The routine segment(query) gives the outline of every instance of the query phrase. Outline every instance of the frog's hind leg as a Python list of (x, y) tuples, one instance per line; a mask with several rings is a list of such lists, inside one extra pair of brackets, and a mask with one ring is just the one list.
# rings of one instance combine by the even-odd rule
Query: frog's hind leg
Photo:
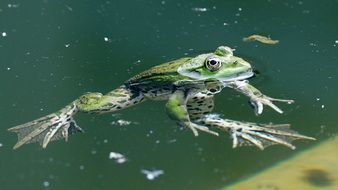
[(198, 93), (189, 99), (187, 103), (187, 110), (189, 114), (190, 119), (193, 120), (197, 120), (203, 117), (203, 116), (212, 112), (214, 107), (214, 103), (213, 96), (211, 95), (207, 95), (207, 92), (202, 92)]
[(191, 129), (191, 130), (195, 136), (198, 136), (198, 130), (211, 134), (218, 136), (218, 133), (210, 130), (209, 129), (208, 127), (192, 122), (191, 117), (191, 112), (189, 112), (189, 106), (188, 108), (189, 102), (188, 104), (189, 99), (186, 95), (186, 92), (177, 89), (169, 99), (166, 105), (168, 115), (180, 125), (187, 128)]
[(76, 100), (76, 107), (77, 107), (79, 111), (89, 113), (98, 113), (98, 114), (102, 113), (113, 112), (118, 111), (137, 104), (144, 101), (145, 99), (144, 95), (140, 92), (135, 90), (132, 90), (123, 85), (123, 86), (120, 87), (104, 95), (100, 93), (88, 93), (83, 95)]
[(25, 144), (36, 142), (39, 142), (45, 149), (49, 142), (54, 140), (63, 139), (67, 140), (69, 134), (73, 134), (77, 132), (84, 132), (75, 122), (73, 117), (77, 112), (94, 113), (102, 113), (118, 111), (144, 101), (143, 95), (135, 91), (130, 90), (124, 86), (122, 86), (104, 95), (100, 93), (87, 93), (57, 112), (51, 114), (21, 125), (8, 129), (9, 131), (17, 133), (18, 137), (18, 141), (13, 148), (15, 149)]
[(282, 124), (278, 125), (268, 124), (259, 124), (247, 122), (242, 122), (226, 119), (222, 119), (216, 114), (209, 114), (213, 111), (214, 105), (213, 100), (213, 96), (207, 91), (197, 94), (189, 99), (187, 103), (187, 109), (190, 117), (193, 122), (203, 125), (207, 127), (214, 127), (219, 129), (222, 131), (228, 132), (233, 140), (233, 148), (248, 145), (255, 146), (262, 150), (270, 145), (279, 144), (286, 146), (292, 149), (295, 149), (295, 146), (291, 144), (293, 140), (302, 139), (314, 140), (314, 138), (305, 136), (300, 134), (295, 131), (291, 130), (289, 124)]
[(221, 119), (218, 115), (214, 114), (209, 114), (198, 121), (208, 126), (215, 127), (223, 131), (229, 132), (233, 141), (233, 148), (247, 145), (251, 146), (255, 146), (262, 150), (270, 145), (279, 144), (286, 146), (292, 149), (295, 149), (295, 146), (291, 144), (291, 142), (298, 139), (315, 140), (314, 138), (299, 134), (298, 132), (291, 130), (289, 124), (279, 124), (275, 125), (271, 124), (259, 124), (247, 122), (242, 122), (226, 119)]

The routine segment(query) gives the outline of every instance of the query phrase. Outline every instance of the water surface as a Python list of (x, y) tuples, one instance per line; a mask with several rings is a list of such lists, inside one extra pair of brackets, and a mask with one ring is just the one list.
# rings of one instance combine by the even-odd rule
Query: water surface
[[(125, 1), (119, 0), (91, 1), (87, 0), (59, 1), (11, 1), (5, 0), (0, 2), (0, 103), (0, 189), (79, 189), (83, 190), (128, 189), (180, 189), (194, 190), (217, 189), (251, 175), (314, 145), (338, 132), (337, 126), (338, 102), (337, 98), (338, 46), (338, 4), (337, 0), (317, 1), (274, 1), (179, 1), (175, 0), (159, 1), (143, 0)], [(231, 119), (267, 123), (291, 123), (294, 129), (304, 134), (318, 138), (318, 142), (295, 142), (298, 148), (295, 152), (280, 146), (273, 146), (264, 151), (248, 147), (233, 150), (227, 133), (217, 138), (204, 133), (195, 139), (189, 130), (181, 130), (166, 116), (163, 102), (150, 102), (122, 111), (117, 115), (108, 114), (99, 116), (81, 115), (76, 117), (78, 124), (86, 130), (85, 134), (72, 136), (68, 142), (54, 142), (45, 150), (34, 144), (25, 146), (16, 151), (10, 149), (16, 141), (15, 135), (7, 132), (7, 128), (29, 121), (57, 110), (85, 92), (107, 92), (113, 89), (135, 74), (157, 64), (185, 56), (192, 56), (213, 50), (220, 45), (227, 45), (236, 49), (236, 53), (252, 63), (262, 73), (250, 82), (271, 97), (292, 98), (297, 102), (292, 105), (280, 105), (286, 112), (280, 115), (267, 108), (262, 116), (256, 117), (247, 103), (247, 98), (227, 89), (216, 97), (216, 111)], [(278, 45), (270, 46), (257, 43), (243, 43), (242, 38), (254, 33), (265, 35), (281, 41)], [(165, 174), (150, 182), (142, 173), (141, 169), (161, 169)], [(111, 151), (124, 154), (129, 160), (123, 164), (117, 164), (108, 157)], [(120, 119), (131, 121), (131, 125), (121, 126), (111, 123)]]

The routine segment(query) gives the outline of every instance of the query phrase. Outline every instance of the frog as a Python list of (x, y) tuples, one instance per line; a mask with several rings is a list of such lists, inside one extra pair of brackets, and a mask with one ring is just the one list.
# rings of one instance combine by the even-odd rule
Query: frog
[(256, 74), (250, 63), (238, 56), (234, 55), (234, 49), (227, 46), (218, 46), (215, 51), (190, 57), (185, 57), (170, 61), (153, 67), (134, 76), (115, 89), (105, 94), (98, 92), (87, 92), (60, 110), (32, 121), (7, 129), (17, 134), (18, 140), (13, 148), (16, 149), (25, 144), (37, 142), (44, 148), (52, 141), (63, 139), (67, 142), (69, 135), (85, 131), (75, 121), (74, 116), (78, 113), (99, 114), (116, 112), (150, 100), (157, 101), (166, 101), (165, 105), (167, 116), (184, 129), (190, 130), (194, 136), (199, 136), (200, 132), (204, 132), (216, 136), (221, 132), (228, 133), (232, 141), (232, 147), (249, 146), (254, 146), (262, 150), (271, 145), (278, 144), (294, 149), (293, 141), (298, 139), (309, 140), (315, 140), (315, 138), (304, 135), (290, 129), (290, 124), (264, 124), (226, 119), (219, 114), (213, 113), (214, 105), (214, 96), (226, 88), (234, 90), (248, 97), (256, 115), (262, 114), (264, 106), (268, 106), (280, 114), (284, 112), (274, 103), (281, 102), (292, 104), (293, 100), (273, 98), (264, 94), (248, 82)]

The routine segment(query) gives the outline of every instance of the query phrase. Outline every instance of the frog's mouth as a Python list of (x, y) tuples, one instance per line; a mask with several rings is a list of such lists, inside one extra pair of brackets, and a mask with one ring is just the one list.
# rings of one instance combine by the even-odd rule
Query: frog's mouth
[(247, 79), (253, 77), (255, 74), (253, 69), (251, 68), (249, 69), (244, 72), (239, 73), (233, 76), (225, 78), (220, 78), (219, 80), (223, 82), (229, 82), (234, 81)]

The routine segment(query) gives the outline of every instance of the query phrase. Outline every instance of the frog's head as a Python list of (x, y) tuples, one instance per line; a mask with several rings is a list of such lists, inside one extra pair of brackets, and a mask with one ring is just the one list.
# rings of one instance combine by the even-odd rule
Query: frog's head
[(203, 54), (191, 59), (190, 62), (180, 66), (177, 71), (182, 75), (194, 79), (199, 80), (216, 79), (223, 82), (226, 82), (238, 80), (242, 80), (250, 77), (254, 75), (253, 74), (252, 68), (250, 64), (241, 58), (233, 56), (233, 49), (226, 46), (221, 46), (216, 49), (214, 53)]

